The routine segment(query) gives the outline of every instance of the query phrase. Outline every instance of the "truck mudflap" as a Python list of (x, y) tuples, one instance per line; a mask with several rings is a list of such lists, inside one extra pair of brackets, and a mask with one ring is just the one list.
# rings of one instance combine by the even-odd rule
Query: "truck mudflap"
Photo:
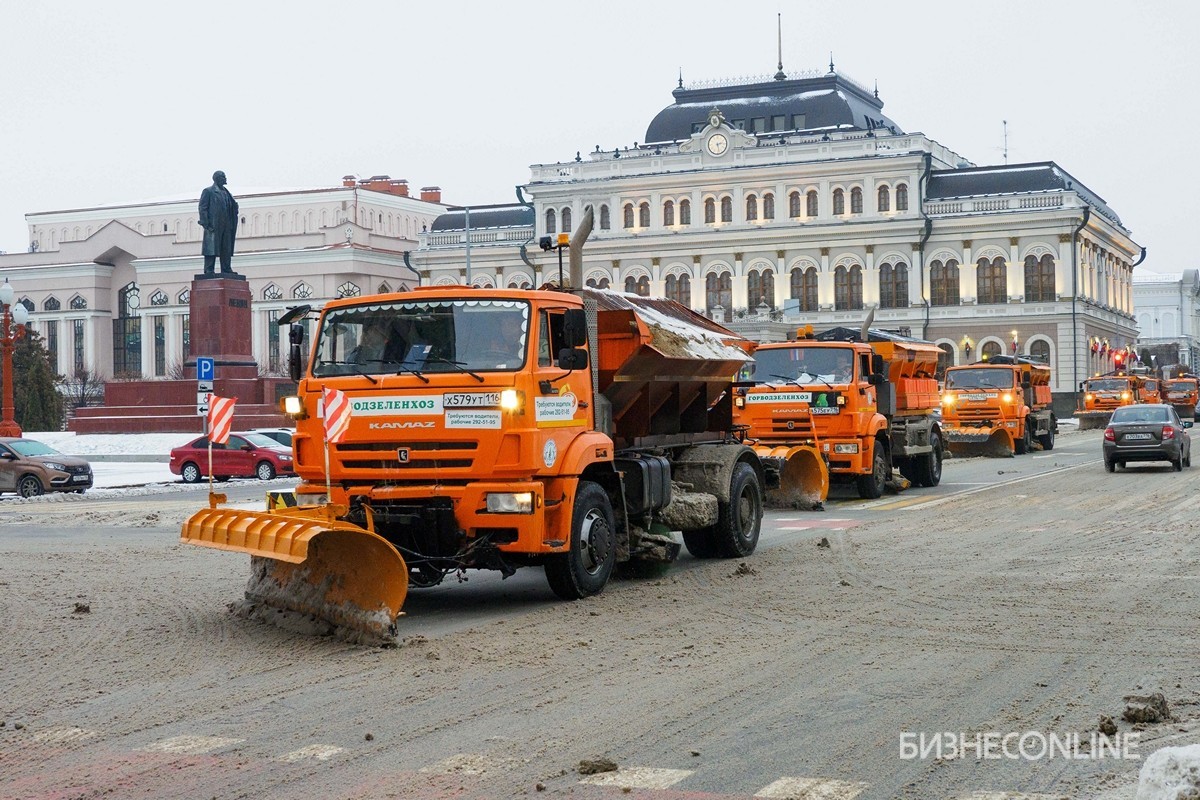
[(1107, 426), (1111, 418), (1112, 410), (1088, 411), (1080, 411), (1073, 414), (1079, 423), (1079, 430), (1088, 430), (1102, 428)]
[(246, 599), (251, 603), (313, 616), (337, 628), (373, 637), (391, 636), (407, 595), (408, 569), (402, 556), (389, 542), (371, 531), (337, 519), (333, 507), (288, 507), (263, 513), (226, 507), (205, 508), (188, 519), (182, 527), (181, 541), (190, 544), (246, 553), (252, 556), (252, 574), (246, 589)]
[(830, 481), (828, 467), (817, 449), (810, 445), (785, 445), (779, 446), (757, 445), (753, 447), (762, 462), (767, 473), (767, 498), (770, 504), (793, 508), (813, 508), (827, 499)]
[(986, 428), (944, 427), (942, 431), (947, 447), (953, 455), (960, 457), (982, 456), (991, 457), (1012, 457), (1015, 453), (1015, 443), (1011, 432), (1005, 427)]

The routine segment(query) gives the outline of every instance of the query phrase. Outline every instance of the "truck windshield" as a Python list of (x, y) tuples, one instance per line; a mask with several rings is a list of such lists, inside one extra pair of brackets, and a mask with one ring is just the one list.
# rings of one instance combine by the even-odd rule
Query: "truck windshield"
[(946, 389), (1004, 389), (1013, 387), (1013, 370), (998, 368), (973, 368), (958, 370), (948, 370), (946, 374)]
[(530, 306), (527, 302), (502, 300), (438, 300), (364, 304), (331, 310), (322, 317), (313, 369), (314, 376), (481, 371), (516, 371), (525, 364), (530, 325)]
[(799, 346), (790, 348), (764, 349), (755, 352), (753, 363), (746, 365), (739, 377), (744, 380), (755, 380), (768, 383), (781, 383), (794, 382), (801, 385), (825, 383), (830, 384), (846, 384), (851, 381), (853, 374), (854, 351), (847, 347), (812, 347)]
[(1189, 379), (1183, 380), (1170, 380), (1164, 382), (1168, 390), (1179, 391), (1195, 391), (1197, 388), (1197, 382)]
[(1094, 392), (1099, 391), (1124, 391), (1129, 389), (1129, 384), (1127, 380), (1115, 379), (1102, 379), (1100, 380), (1092, 380), (1087, 382), (1087, 389)]

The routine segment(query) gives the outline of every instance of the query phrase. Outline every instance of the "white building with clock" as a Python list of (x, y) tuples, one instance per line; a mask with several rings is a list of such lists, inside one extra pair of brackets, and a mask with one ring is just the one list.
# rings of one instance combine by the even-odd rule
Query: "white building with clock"
[(571, 230), (588, 208), (594, 214), (594, 229), (584, 251), (586, 283), (674, 299), (758, 339), (782, 339), (800, 323), (822, 327), (857, 325), (873, 307), (876, 326), (904, 330), (939, 343), (947, 364), (966, 363), (986, 354), (1019, 352), (1051, 363), (1060, 416), (1069, 412), (1074, 388), (1089, 374), (1111, 368), (1087, 343), (1102, 338), (1115, 350), (1135, 343), (1131, 275), (1145, 253), (1106, 201), (1055, 162), (979, 167), (923, 133), (906, 133), (884, 113), (879, 94), (832, 70), (828, 72), (689, 86), (674, 89), (674, 101), (651, 120), (642, 143), (532, 167), (530, 180), (520, 188), (524, 204), (449, 210), (435, 221), (411, 258), (424, 282), (534, 287), (558, 278), (558, 255), (538, 250), (537, 238)]

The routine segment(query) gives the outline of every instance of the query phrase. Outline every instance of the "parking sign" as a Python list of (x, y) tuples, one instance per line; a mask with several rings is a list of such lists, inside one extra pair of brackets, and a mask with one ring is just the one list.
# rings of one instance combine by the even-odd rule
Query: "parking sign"
[(197, 357), (196, 362), (197, 381), (212, 381), (215, 377), (215, 360), (210, 357)]

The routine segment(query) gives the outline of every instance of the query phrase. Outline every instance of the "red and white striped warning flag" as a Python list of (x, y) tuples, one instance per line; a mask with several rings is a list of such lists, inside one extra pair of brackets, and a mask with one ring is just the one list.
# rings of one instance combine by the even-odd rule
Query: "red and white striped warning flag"
[(209, 393), (208, 425), (210, 442), (221, 444), (226, 443), (230, 435), (236, 398), (222, 398)]
[(350, 401), (345, 393), (337, 389), (323, 388), (324, 430), (327, 443), (338, 443), (344, 438), (349, 426), (351, 411)]

